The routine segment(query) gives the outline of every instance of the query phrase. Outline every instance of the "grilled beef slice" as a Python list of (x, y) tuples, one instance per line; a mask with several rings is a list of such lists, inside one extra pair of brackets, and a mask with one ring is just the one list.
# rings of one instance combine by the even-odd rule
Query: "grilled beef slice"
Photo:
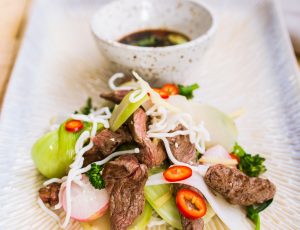
[(144, 110), (140, 108), (139, 109), (135, 111), (131, 118), (129, 122), (129, 128), (132, 134), (134, 140), (139, 146), (141, 151), (137, 156), (140, 162), (144, 163), (145, 164), (149, 167), (151, 167), (159, 165), (166, 159), (166, 153), (163, 145), (161, 141), (157, 139), (151, 140), (147, 135), (147, 116)]
[(61, 184), (57, 183), (52, 183), (48, 185), (48, 186), (40, 188), (39, 191), (39, 196), (43, 202), (48, 204), (51, 206), (52, 206), (56, 205), (59, 201), (59, 193)]
[[(171, 138), (167, 138), (169, 142), (170, 146), (170, 148), (175, 158), (179, 161), (186, 163), (192, 163), (196, 162), (196, 150), (194, 144), (191, 143), (188, 135), (179, 135)], [(187, 218), (182, 215), (181, 216), (181, 222), (183, 230), (202, 230), (204, 227), (204, 222), (201, 218), (196, 220), (192, 220)], [(176, 195), (178, 191), (183, 188), (189, 189), (196, 192), (201, 194), (201, 192), (197, 189), (191, 186), (182, 184), (174, 184), (173, 188)], [(185, 127), (181, 125), (178, 125), (175, 129), (170, 132), (174, 132), (180, 130), (185, 130)]]
[(100, 98), (101, 97), (114, 103), (119, 104), (122, 100), (130, 91), (128, 90), (116, 90), (108, 93), (104, 93), (100, 94)]
[(84, 166), (85, 166), (93, 162), (98, 161), (103, 159), (112, 153), (116, 148), (122, 144), (127, 143), (132, 141), (132, 137), (127, 127), (123, 126), (120, 128), (115, 132), (112, 131), (108, 129), (105, 129), (97, 133), (93, 140), (94, 145), (93, 148), (88, 151), (84, 154)]
[[(196, 150), (195, 145), (191, 143), (189, 139), (189, 135), (178, 135), (174, 137), (167, 138), (170, 145), (170, 148), (175, 158), (179, 161), (190, 164), (196, 162)], [(176, 131), (183, 130), (187, 130), (184, 126), (180, 124), (175, 129), (171, 131), (171, 133)]]
[(273, 198), (276, 192), (276, 188), (274, 184), (267, 179), (265, 179), (254, 177), (249, 177), (239, 170), (235, 168), (231, 168), (220, 164), (216, 164), (218, 165), (211, 166), (206, 173), (204, 179), (207, 185), (212, 189), (224, 196), (230, 203), (235, 204), (246, 206), (262, 203)]
[(145, 201), (144, 194), (144, 188), (147, 178), (147, 167), (143, 164), (139, 164), (137, 158), (133, 155), (125, 155), (117, 158), (117, 159), (106, 164), (102, 175), (105, 181), (106, 188), (110, 196), (110, 210), (111, 230), (125, 230), (128, 226), (132, 224), (137, 217), (141, 214), (144, 208)]

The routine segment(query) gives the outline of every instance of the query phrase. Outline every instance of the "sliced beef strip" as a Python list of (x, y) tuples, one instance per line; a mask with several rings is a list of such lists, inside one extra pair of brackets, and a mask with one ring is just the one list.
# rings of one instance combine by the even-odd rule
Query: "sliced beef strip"
[(122, 100), (130, 91), (131, 90), (116, 90), (114, 91), (100, 94), (100, 97), (110, 101), (114, 103), (119, 104)]
[[(181, 214), (181, 219), (182, 229), (185, 230), (200, 230), (204, 229), (204, 222), (202, 218), (194, 220), (189, 219), (182, 215)], [(182, 184), (174, 184), (173, 186), (175, 195), (176, 195), (178, 191), (184, 188), (187, 189), (194, 191), (201, 194), (199, 190), (191, 186)]]
[(146, 181), (148, 177), (147, 172), (147, 166), (143, 164), (139, 164), (137, 158), (133, 155), (125, 155), (119, 157), (113, 161), (111, 161), (105, 165), (104, 170), (102, 174), (106, 184), (106, 188), (110, 196), (110, 210), (111, 230), (125, 230), (128, 226), (132, 224), (137, 217), (141, 214), (144, 208), (145, 201), (144, 194), (144, 188)]
[[(178, 135), (174, 137), (167, 138), (169, 142), (170, 146), (170, 148), (175, 158), (179, 161), (190, 164), (191, 163), (195, 163), (196, 161), (196, 150), (195, 145), (190, 142), (189, 137), (188, 135)], [(187, 130), (184, 126), (180, 124), (174, 130), (170, 131), (173, 132), (181, 130)]]
[(276, 188), (274, 184), (267, 179), (265, 179), (254, 177), (250, 177), (246, 175), (242, 172), (236, 168), (231, 168), (220, 164), (216, 164), (218, 165), (211, 166), (206, 173), (204, 179), (207, 185), (212, 189), (224, 196), (230, 203), (235, 204), (246, 206), (262, 203), (273, 198), (276, 192)]
[(136, 155), (138, 159), (149, 167), (151, 167), (159, 165), (166, 159), (166, 153), (163, 145), (161, 141), (157, 139), (151, 140), (147, 135), (147, 116), (144, 110), (140, 108), (132, 115), (132, 116), (129, 122), (129, 128), (132, 134), (134, 141), (139, 145), (140, 149), (140, 153)]
[(51, 206), (52, 206), (56, 205), (59, 201), (59, 193), (61, 184), (57, 183), (52, 183), (48, 185), (48, 186), (40, 188), (39, 191), (39, 196), (43, 202), (48, 204)]
[(131, 142), (132, 141), (132, 137), (127, 127), (123, 126), (120, 128), (115, 132), (112, 131), (108, 129), (105, 129), (97, 133), (93, 140), (94, 145), (93, 148), (88, 151), (84, 154), (84, 166), (85, 166), (93, 162), (98, 161), (103, 159), (109, 155), (114, 151), (116, 150), (116, 148), (122, 144)]
[[(190, 164), (191, 163), (195, 163), (196, 161), (196, 150), (194, 144), (191, 143), (188, 135), (179, 135), (171, 138), (167, 138), (169, 142), (170, 146), (170, 148), (175, 158), (179, 161)], [(192, 220), (187, 218), (182, 215), (181, 216), (181, 222), (183, 230), (200, 230), (204, 229), (204, 222), (201, 218), (196, 220)], [(191, 186), (182, 184), (174, 184), (174, 191), (176, 195), (180, 189), (185, 188), (194, 191), (201, 194), (201, 192), (197, 189)], [(175, 129), (170, 132), (174, 132), (180, 130), (185, 130), (186, 128), (182, 125), (178, 125)]]

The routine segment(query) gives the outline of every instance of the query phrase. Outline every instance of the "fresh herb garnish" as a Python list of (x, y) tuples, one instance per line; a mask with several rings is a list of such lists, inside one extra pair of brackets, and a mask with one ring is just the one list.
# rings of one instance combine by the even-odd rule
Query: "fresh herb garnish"
[(92, 101), (91, 97), (89, 97), (86, 102), (86, 105), (85, 106), (81, 108), (80, 112), (83, 114), (87, 115), (91, 112), (92, 108), (93, 110)]
[(188, 99), (192, 99), (194, 95), (193, 94), (194, 90), (198, 89), (199, 87), (200, 86), (196, 83), (191, 85), (186, 86), (182, 85), (179, 84), (178, 86), (179, 90), (179, 94), (184, 96)]
[(197, 149), (196, 152), (196, 159), (199, 160), (203, 155), (204, 154), (200, 153)]
[(260, 175), (262, 173), (266, 171), (266, 168), (263, 163), (264, 163), (265, 159), (257, 154), (255, 155), (253, 155), (246, 153), (244, 149), (236, 143), (233, 150), (233, 153), (240, 159), (238, 167), (240, 171), (244, 172), (247, 175), (251, 177), (256, 177)]
[(150, 46), (154, 46), (156, 42), (156, 40), (155, 36), (151, 36), (147, 37), (136, 42), (134, 45), (144, 47)]
[(256, 207), (253, 205), (247, 207), (247, 217), (253, 221), (256, 227), (255, 226), (255, 230), (260, 230), (260, 218), (259, 213), (263, 211), (265, 209), (272, 203), (273, 199), (272, 199), (263, 203)]
[(85, 105), (82, 107), (81, 107), (79, 111), (76, 111), (73, 113), (78, 114), (82, 114), (87, 115), (91, 113), (93, 109), (92, 101), (91, 97), (88, 97), (88, 98)]
[(99, 189), (103, 189), (105, 186), (105, 182), (101, 174), (101, 172), (103, 168), (103, 166), (98, 165), (94, 163), (91, 165), (91, 169), (86, 173), (89, 178), (90, 183), (92, 184), (94, 188)]

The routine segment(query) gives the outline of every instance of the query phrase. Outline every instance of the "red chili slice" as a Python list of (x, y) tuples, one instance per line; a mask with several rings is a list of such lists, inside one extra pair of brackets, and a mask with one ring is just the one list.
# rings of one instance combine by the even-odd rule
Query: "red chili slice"
[(161, 97), (161, 98), (166, 99), (169, 97), (169, 94), (161, 89), (155, 88), (152, 89), (157, 92)]
[(181, 214), (187, 218), (192, 219), (198, 219), (202, 217), (206, 214), (207, 209), (206, 204), (203, 197), (198, 193), (188, 189), (182, 189), (180, 190), (179, 190), (176, 196), (176, 204)]
[(235, 153), (230, 153), (231, 160), (232, 159), (233, 159), (237, 160), (238, 164), (240, 161), (239, 157), (234, 154)]
[(173, 84), (166, 84), (160, 89), (165, 92), (169, 95), (175, 95), (179, 94), (179, 87), (178, 89), (177, 85)]
[(66, 122), (65, 125), (65, 129), (69, 132), (76, 132), (82, 129), (84, 126), (83, 122), (79, 120), (70, 120)]
[(169, 168), (163, 173), (165, 179), (170, 182), (174, 182), (183, 180), (189, 178), (192, 174), (192, 169), (186, 166), (173, 166)]

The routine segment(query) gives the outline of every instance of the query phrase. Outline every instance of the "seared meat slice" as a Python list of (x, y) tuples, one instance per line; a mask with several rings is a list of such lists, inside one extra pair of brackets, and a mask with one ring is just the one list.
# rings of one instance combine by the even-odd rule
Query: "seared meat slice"
[(39, 191), (39, 196), (44, 203), (48, 203), (51, 207), (52, 206), (56, 205), (59, 201), (59, 193), (61, 184), (57, 183), (52, 183), (48, 185), (48, 186), (40, 188)]
[[(189, 137), (188, 135), (178, 135), (174, 137), (167, 138), (169, 142), (170, 146), (170, 148), (175, 158), (179, 161), (190, 164), (190, 163), (195, 162), (196, 162), (196, 149), (194, 145), (190, 142)], [(187, 130), (184, 126), (180, 124), (173, 130), (170, 132), (174, 132), (180, 130)]]
[(119, 104), (122, 100), (130, 91), (131, 90), (116, 90), (108, 93), (104, 93), (100, 94), (100, 98), (101, 97), (114, 103)]
[(106, 188), (110, 196), (110, 210), (111, 230), (125, 230), (128, 226), (132, 224), (137, 217), (141, 214), (144, 208), (145, 201), (144, 194), (144, 188), (147, 178), (147, 167), (143, 164), (139, 164), (137, 158), (133, 155), (124, 155), (106, 164), (102, 175), (105, 181)]
[[(192, 163), (196, 162), (196, 150), (194, 144), (191, 143), (188, 135), (179, 135), (171, 138), (167, 138), (169, 142), (170, 146), (170, 148), (175, 158), (179, 161), (186, 163)], [(181, 216), (181, 222), (183, 230), (200, 230), (204, 229), (204, 222), (201, 218), (196, 220), (192, 220), (187, 218), (182, 215)], [(182, 184), (174, 184), (174, 190), (176, 195), (178, 191), (183, 188), (189, 189), (196, 192), (201, 194), (201, 192), (197, 189), (191, 186)], [(185, 127), (182, 125), (178, 125), (175, 129), (170, 132), (174, 132), (180, 130), (185, 130)]]
[(235, 204), (246, 206), (262, 203), (273, 198), (275, 194), (276, 188), (274, 184), (267, 179), (265, 179), (254, 177), (250, 177), (246, 175), (239, 170), (235, 168), (230, 168), (223, 165), (219, 164), (210, 167), (206, 173), (204, 179), (207, 185), (211, 188), (225, 197), (230, 203)]
[(98, 161), (103, 159), (112, 153), (116, 148), (122, 144), (127, 143), (132, 141), (132, 137), (127, 127), (123, 126), (120, 128), (115, 132), (112, 131), (108, 129), (105, 129), (97, 133), (93, 140), (94, 145), (93, 148), (88, 151), (84, 154), (84, 166), (85, 166), (93, 162)]
[(139, 161), (145, 164), (149, 167), (151, 167), (159, 165), (166, 159), (166, 153), (163, 145), (161, 141), (157, 139), (152, 140), (148, 137), (146, 132), (147, 116), (144, 110), (140, 108), (134, 112), (129, 123), (129, 128), (132, 134), (134, 141), (138, 143), (141, 152), (137, 155), (137, 159), (138, 157)]
[[(182, 215), (181, 214), (181, 219), (182, 229), (185, 230), (200, 230), (204, 229), (204, 222), (202, 218), (194, 220), (190, 219), (187, 218)], [(179, 190), (184, 188), (187, 189), (194, 191), (201, 194), (201, 192), (197, 189), (191, 186), (182, 184), (175, 184), (173, 185), (175, 196)]]

